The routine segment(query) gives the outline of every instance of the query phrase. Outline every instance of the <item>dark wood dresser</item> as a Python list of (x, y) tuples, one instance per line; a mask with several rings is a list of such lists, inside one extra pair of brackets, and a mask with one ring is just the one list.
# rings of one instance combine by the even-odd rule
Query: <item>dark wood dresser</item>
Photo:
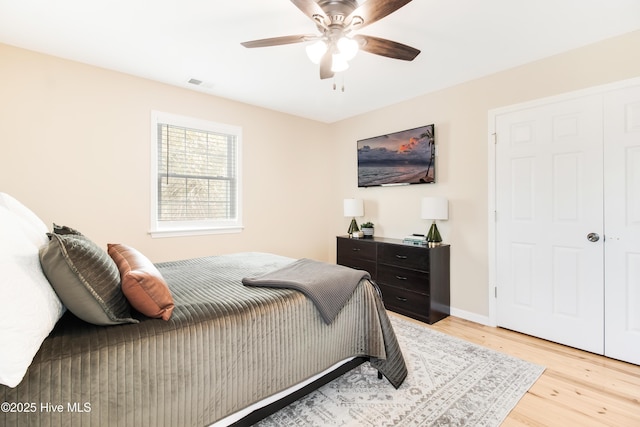
[(432, 324), (448, 316), (450, 312), (450, 245), (442, 245), (432, 248), (403, 244), (402, 240), (377, 237), (356, 239), (345, 236), (337, 236), (337, 264), (343, 265), (358, 269), (366, 270), (381, 289), (386, 309)]

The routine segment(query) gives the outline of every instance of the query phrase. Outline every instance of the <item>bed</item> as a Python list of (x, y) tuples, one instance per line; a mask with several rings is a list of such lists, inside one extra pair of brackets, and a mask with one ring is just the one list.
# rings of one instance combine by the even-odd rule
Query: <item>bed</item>
[[(170, 316), (163, 312), (153, 319), (131, 308), (126, 322), (113, 325), (98, 325), (82, 320), (69, 310), (57, 308), (61, 313), (35, 350), (32, 361), (28, 359), (25, 374), (16, 386), (0, 385), (0, 425), (73, 425), (170, 426), (247, 425), (277, 409), (292, 399), (364, 361), (372, 364), (389, 382), (390, 389), (400, 386), (406, 375), (406, 367), (392, 328), (375, 285), (365, 277), (358, 281), (352, 294), (329, 324), (312, 300), (298, 290), (243, 285), (242, 278), (260, 276), (289, 266), (297, 260), (267, 253), (240, 253), (169, 262), (153, 265), (171, 292)], [(16, 224), (2, 228), (3, 221), (16, 219), (9, 215), (5, 196), (5, 207), (0, 202), (0, 238), (15, 238)], [(0, 264), (7, 266), (12, 259), (6, 248), (0, 254)], [(293, 392), (301, 384), (307, 385), (302, 390)], [(7, 293), (5, 280), (0, 292)], [(1, 320), (12, 321), (6, 314)]]

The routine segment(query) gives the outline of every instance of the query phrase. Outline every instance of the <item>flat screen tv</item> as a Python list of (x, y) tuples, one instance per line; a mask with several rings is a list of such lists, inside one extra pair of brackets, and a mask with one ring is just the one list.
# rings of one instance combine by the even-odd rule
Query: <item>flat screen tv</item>
[(357, 141), (358, 175), (358, 187), (413, 184), (424, 184), (435, 183), (435, 147), (434, 124), (424, 126)]

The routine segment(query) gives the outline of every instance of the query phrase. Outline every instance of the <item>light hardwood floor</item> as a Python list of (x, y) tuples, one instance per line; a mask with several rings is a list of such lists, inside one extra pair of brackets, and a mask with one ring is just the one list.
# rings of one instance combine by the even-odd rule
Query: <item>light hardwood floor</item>
[(506, 418), (502, 426), (601, 426), (624, 427), (640, 426), (640, 366), (626, 363), (504, 329), (487, 326), (450, 316), (431, 326), (398, 314), (402, 318), (465, 340), (544, 366), (546, 370)]

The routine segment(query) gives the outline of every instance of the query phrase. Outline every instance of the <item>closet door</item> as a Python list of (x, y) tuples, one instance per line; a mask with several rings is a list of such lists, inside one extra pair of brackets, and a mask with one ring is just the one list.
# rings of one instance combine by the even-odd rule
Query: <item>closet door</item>
[(604, 352), (603, 225), (602, 95), (579, 98), (496, 115), (496, 225), (497, 323), (501, 326), (600, 354)]
[(640, 365), (640, 86), (605, 93), (604, 112), (605, 217), (605, 355)]

